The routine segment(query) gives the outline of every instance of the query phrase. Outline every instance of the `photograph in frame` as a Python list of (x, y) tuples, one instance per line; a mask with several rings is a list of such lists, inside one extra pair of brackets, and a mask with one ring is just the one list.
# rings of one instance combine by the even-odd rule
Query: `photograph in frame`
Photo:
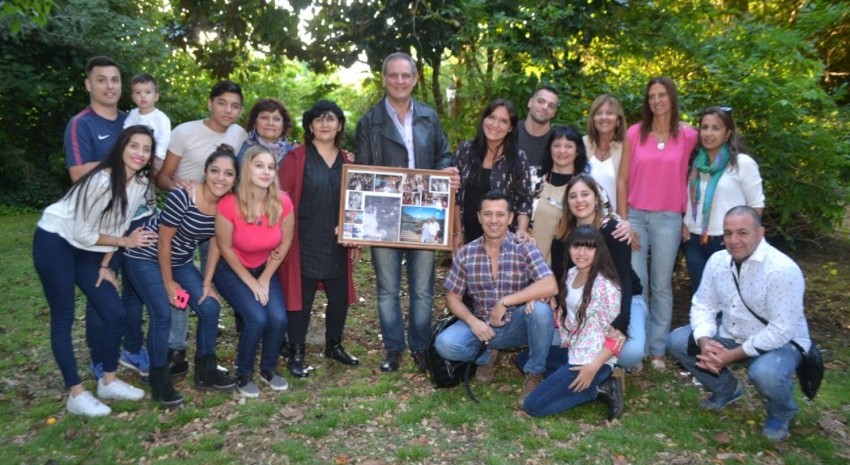
[(352, 242), (367, 245), (375, 245), (432, 250), (451, 250), (451, 237), (454, 202), (454, 192), (451, 188), (451, 178), (441, 171), (410, 169), (360, 165), (344, 165), (340, 204), (344, 207), (339, 218), (340, 242)]

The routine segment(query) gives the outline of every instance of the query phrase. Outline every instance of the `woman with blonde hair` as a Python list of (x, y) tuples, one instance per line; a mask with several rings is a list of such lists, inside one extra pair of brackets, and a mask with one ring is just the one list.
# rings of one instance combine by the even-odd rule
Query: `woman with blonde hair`
[(625, 142), (627, 124), (621, 104), (616, 98), (610, 95), (604, 94), (597, 97), (591, 105), (587, 122), (587, 134), (583, 138), (587, 151), (591, 174), (607, 195), (611, 211), (618, 214), (622, 220), (627, 220), (628, 216), (627, 207), (627, 198), (629, 175), (630, 147)]
[(255, 357), (261, 342), (263, 347), (260, 363), (260, 380), (276, 392), (288, 389), (288, 383), (276, 371), (287, 322), (286, 308), (280, 283), (275, 274), (289, 250), (293, 235), (293, 206), (288, 196), (280, 191), (275, 158), (268, 150), (259, 145), (246, 150), (241, 166), (240, 177), (235, 194), (229, 194), (218, 202), (215, 235), (221, 258), (211, 248), (209, 260), (217, 265), (214, 282), (218, 290), (244, 321), (237, 350), (237, 388), (242, 396), (252, 398), (259, 397), (259, 389), (252, 379)]

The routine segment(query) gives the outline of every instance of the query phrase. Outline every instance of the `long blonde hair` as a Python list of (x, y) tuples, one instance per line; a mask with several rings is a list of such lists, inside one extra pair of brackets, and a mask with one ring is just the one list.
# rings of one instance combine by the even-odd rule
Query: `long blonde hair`
[[(268, 154), (274, 162), (275, 156), (269, 152), (269, 150), (259, 145), (254, 145), (245, 152), (240, 168), (240, 177), (235, 193), (238, 207), (242, 215), (246, 222), (251, 223), (256, 222), (259, 218), (254, 217), (253, 199), (251, 193), (250, 167), (254, 159), (261, 154)], [(275, 225), (280, 221), (282, 213), (281, 193), (277, 171), (272, 177), (272, 183), (267, 189), (265, 200), (265, 209), (262, 213), (266, 215), (268, 219), (268, 226), (271, 227)]]

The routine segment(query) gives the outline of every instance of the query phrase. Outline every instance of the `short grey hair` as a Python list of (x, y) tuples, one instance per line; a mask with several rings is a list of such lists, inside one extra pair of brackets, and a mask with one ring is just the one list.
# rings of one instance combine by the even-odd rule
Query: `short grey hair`
[(394, 60), (399, 59), (403, 59), (409, 62), (413, 75), (416, 76), (418, 75), (417, 67), (415, 61), (412, 56), (406, 53), (402, 52), (394, 52), (385, 58), (382, 64), (382, 75), (386, 75), (387, 71), (388, 63)]
[(753, 219), (755, 228), (758, 228), (762, 226), (761, 220), (761, 216), (758, 211), (751, 207), (746, 205), (741, 205), (730, 208), (725, 215), (725, 219), (732, 216), (749, 216)]

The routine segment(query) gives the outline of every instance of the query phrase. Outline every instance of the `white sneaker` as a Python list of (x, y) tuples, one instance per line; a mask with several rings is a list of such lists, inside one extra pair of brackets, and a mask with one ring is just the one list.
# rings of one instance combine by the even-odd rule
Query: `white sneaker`
[(107, 385), (103, 385), (103, 379), (98, 381), (97, 392), (97, 396), (102, 399), (128, 400), (137, 401), (144, 398), (145, 392), (142, 390), (134, 387), (118, 379), (116, 379)]
[(108, 415), (111, 411), (110, 407), (102, 403), (97, 399), (88, 391), (84, 391), (75, 397), (70, 393), (66, 404), (66, 408), (69, 413), (90, 417), (95, 417)]

